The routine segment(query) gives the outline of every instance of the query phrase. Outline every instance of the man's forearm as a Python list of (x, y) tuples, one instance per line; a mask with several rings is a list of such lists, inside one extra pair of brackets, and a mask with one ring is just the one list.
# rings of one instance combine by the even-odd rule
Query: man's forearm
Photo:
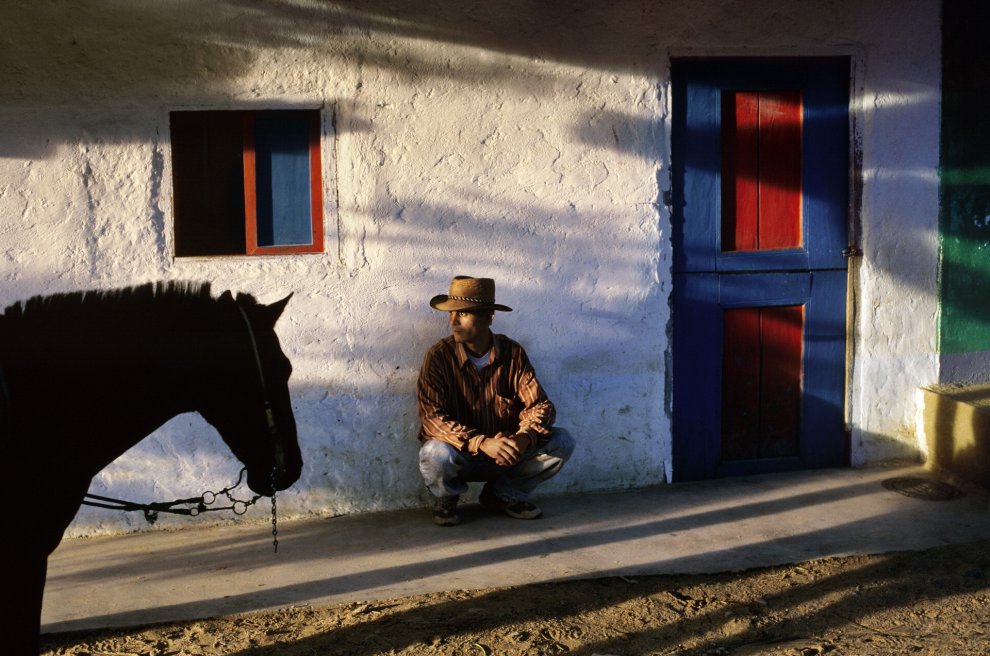
[(533, 439), (540, 439), (549, 438), (555, 418), (555, 408), (549, 400), (545, 400), (525, 409), (520, 414), (518, 432), (526, 434)]

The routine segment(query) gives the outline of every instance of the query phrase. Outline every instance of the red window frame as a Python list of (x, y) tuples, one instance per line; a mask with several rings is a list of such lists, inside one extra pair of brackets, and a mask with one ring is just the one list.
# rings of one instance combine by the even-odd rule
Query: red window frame
[(257, 171), (254, 124), (261, 111), (246, 111), (243, 116), (244, 134), (243, 160), (246, 255), (317, 253), (324, 252), (324, 245), (320, 118), (319, 112), (311, 112), (309, 142), (310, 214), (312, 242), (307, 244), (264, 246), (258, 244), (257, 193)]

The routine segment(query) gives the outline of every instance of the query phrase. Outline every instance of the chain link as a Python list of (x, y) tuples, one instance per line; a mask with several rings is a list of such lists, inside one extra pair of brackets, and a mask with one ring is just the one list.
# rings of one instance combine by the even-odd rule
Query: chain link
[(277, 467), (273, 467), (271, 476), (272, 490), (271, 496), (272, 518), (272, 529), (274, 552), (277, 553), (278, 547), (276, 500), (276, 491)]
[[(126, 511), (142, 511), (148, 524), (154, 524), (160, 513), (165, 513), (195, 516), (205, 512), (216, 511), (230, 511), (237, 515), (245, 514), (248, 508), (259, 500), (262, 495), (255, 495), (249, 500), (238, 499), (231, 493), (241, 485), (246, 469), (242, 468), (236, 482), (232, 485), (217, 491), (204, 491), (201, 496), (165, 502), (139, 503), (92, 494), (87, 494), (82, 502), (83, 505)], [(221, 497), (226, 497), (230, 505), (222, 506), (212, 506)]]
[[(257, 494), (250, 500), (239, 500), (230, 493), (241, 484), (246, 468), (243, 468), (235, 484), (218, 491), (206, 491), (201, 496), (167, 502), (158, 502), (143, 504), (96, 495), (88, 494), (82, 503), (89, 506), (128, 511), (142, 510), (149, 524), (154, 524), (160, 512), (196, 516), (203, 512), (229, 510), (236, 515), (244, 515), (248, 507), (256, 503), (262, 496)], [(278, 552), (278, 539), (276, 486), (278, 467), (273, 465), (271, 476), (271, 520), (274, 551)], [(226, 496), (232, 505), (218, 507), (209, 507), (221, 496)]]

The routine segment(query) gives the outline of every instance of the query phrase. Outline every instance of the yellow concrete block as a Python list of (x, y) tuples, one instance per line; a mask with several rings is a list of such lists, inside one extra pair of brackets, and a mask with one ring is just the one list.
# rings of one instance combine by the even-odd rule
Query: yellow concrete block
[(924, 427), (928, 453), (927, 466), (950, 474), (980, 487), (990, 488), (990, 385), (963, 387), (935, 387), (923, 389), (924, 405)]

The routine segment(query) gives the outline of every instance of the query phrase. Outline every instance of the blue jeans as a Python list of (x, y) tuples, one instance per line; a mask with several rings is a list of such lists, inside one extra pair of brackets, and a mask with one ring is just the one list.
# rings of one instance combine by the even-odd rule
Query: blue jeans
[(481, 453), (474, 455), (460, 451), (448, 443), (437, 440), (428, 440), (421, 445), (419, 456), (420, 471), (429, 490), (435, 497), (460, 495), (468, 491), (468, 481), (485, 481), (490, 483), (496, 496), (506, 501), (526, 501), (531, 493), (538, 485), (557, 474), (573, 452), (574, 440), (566, 429), (554, 428), (550, 438), (546, 443), (532, 447), (517, 464), (510, 467), (501, 467), (491, 458)]

